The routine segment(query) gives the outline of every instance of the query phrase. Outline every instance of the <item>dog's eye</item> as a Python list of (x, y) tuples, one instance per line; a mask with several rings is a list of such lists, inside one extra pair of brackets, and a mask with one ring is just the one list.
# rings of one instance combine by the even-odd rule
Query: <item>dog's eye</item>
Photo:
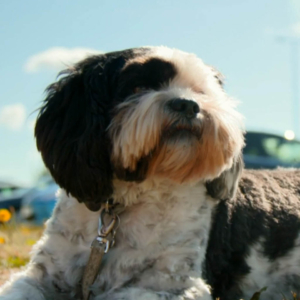
[(135, 94), (144, 92), (149, 89), (145, 88), (147, 87), (142, 86), (138, 86), (134, 88), (133, 91)]

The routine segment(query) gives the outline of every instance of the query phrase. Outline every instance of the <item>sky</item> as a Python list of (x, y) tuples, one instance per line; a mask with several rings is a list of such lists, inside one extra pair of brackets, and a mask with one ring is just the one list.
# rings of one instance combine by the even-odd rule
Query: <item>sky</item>
[(43, 163), (36, 149), (33, 133), (37, 111), (45, 97), (44, 90), (50, 83), (54, 82), (59, 71), (90, 54), (148, 45), (163, 45), (194, 53), (206, 62), (219, 70), (225, 77), (225, 91), (240, 102), (238, 109), (245, 117), (246, 130), (259, 130), (281, 134), (288, 130), (300, 131), (300, 117), (297, 129), (292, 121), (296, 110), (293, 104), (294, 90), (292, 86), (295, 76), (291, 75), (296, 61), (300, 61), (300, 49), (291, 62), (291, 40), (298, 40), (300, 36), (300, 0), (154, 0), (150, 1), (138, 0), (101, 0), (67, 1), (10, 0), (1, 2), (0, 20), (0, 181), (11, 181), (25, 185), (32, 185), (43, 170)]

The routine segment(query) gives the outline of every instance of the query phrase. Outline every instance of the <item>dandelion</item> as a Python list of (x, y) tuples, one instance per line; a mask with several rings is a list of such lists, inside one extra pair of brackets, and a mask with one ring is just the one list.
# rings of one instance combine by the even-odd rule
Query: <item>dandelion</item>
[(6, 242), (5, 238), (4, 237), (0, 237), (0, 244), (5, 244)]
[(7, 209), (0, 209), (0, 223), (4, 223), (8, 222), (11, 218), (12, 215), (11, 214)]

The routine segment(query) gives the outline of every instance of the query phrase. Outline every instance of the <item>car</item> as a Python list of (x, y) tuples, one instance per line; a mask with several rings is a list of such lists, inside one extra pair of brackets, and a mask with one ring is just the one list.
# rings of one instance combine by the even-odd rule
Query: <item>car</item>
[(15, 184), (0, 181), (0, 209), (6, 209), (13, 210), (16, 212), (18, 212), (21, 206), (23, 197), (28, 193), (29, 189), (27, 188), (22, 187)]
[(247, 131), (245, 137), (246, 145), (243, 150), (244, 163), (246, 168), (257, 169), (274, 169), (278, 167), (291, 167), (300, 168), (300, 142), (294, 139), (290, 140), (282, 136), (270, 133), (259, 132), (251, 131)]
[(31, 221), (35, 223), (36, 225), (40, 225), (44, 223), (51, 215), (56, 203), (56, 193), (59, 187), (53, 180), (50, 176), (48, 178), (40, 180), (36, 186), (36, 187), (32, 188), (30, 192), (24, 197), (22, 202), (22, 206), (20, 210), (20, 216), (22, 220)]

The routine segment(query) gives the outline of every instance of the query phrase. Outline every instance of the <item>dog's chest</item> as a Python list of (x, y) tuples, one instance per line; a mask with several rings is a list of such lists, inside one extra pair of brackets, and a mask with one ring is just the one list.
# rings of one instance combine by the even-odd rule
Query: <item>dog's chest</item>
[(197, 187), (169, 192), (167, 191), (159, 193), (150, 191), (143, 193), (141, 201), (137, 204), (131, 206), (120, 215), (121, 223), (116, 236), (116, 246), (110, 250), (104, 261), (102, 270), (96, 285), (103, 291), (113, 288), (133, 284), (144, 288), (161, 289), (176, 287), (177, 288), (189, 286), (189, 277), (201, 277), (201, 266), (205, 253), (211, 221), (211, 213), (215, 203), (208, 199), (202, 185)]

